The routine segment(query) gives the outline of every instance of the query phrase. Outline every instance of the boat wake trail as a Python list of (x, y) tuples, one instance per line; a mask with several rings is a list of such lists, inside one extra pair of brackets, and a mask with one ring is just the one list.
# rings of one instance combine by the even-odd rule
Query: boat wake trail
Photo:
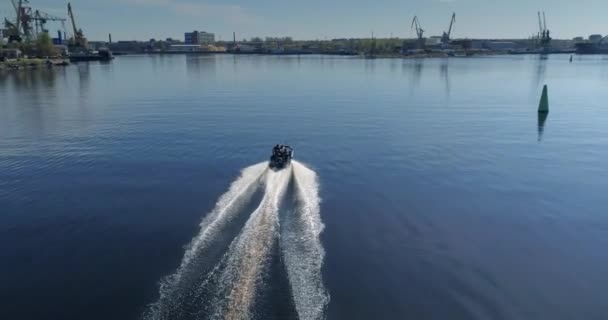
[[(145, 320), (184, 319), (250, 319), (258, 317), (255, 308), (262, 286), (272, 286), (272, 283), (264, 283), (271, 264), (273, 252), (281, 252), (295, 310), (300, 319), (322, 319), (329, 298), (323, 285), (321, 274), (324, 252), (318, 236), (323, 229), (319, 214), (318, 184), (316, 173), (293, 160), (291, 167), (278, 171), (267, 170), (267, 162), (247, 167), (217, 203), (215, 207), (201, 223), (201, 230), (187, 248), (181, 263), (176, 272), (161, 281), (158, 301), (150, 306), (144, 315)], [(294, 177), (295, 208), (285, 216), (279, 214), (284, 197)], [(263, 195), (258, 206), (248, 217), (244, 215), (246, 206), (253, 198), (260, 185), (264, 186)], [(230, 237), (230, 231), (236, 224), (239, 230)], [(238, 225), (239, 217), (243, 217), (243, 224)]]
[(222, 273), (220, 283), (228, 285), (219, 287), (219, 296), (228, 296), (216, 311), (214, 317), (216, 319), (250, 319), (250, 308), (255, 296), (255, 290), (261, 277), (264, 267), (269, 261), (270, 254), (276, 239), (279, 221), (278, 214), (281, 199), (287, 188), (291, 174), (290, 170), (283, 170), (278, 172), (269, 171), (266, 175), (266, 193), (259, 207), (254, 211), (242, 232), (229, 249), (227, 267)]
[(325, 308), (329, 302), (329, 296), (323, 284), (321, 270), (325, 252), (320, 241), (320, 234), (324, 228), (320, 216), (320, 208), (319, 187), (316, 173), (303, 165), (294, 161), (292, 165), (294, 174), (296, 196), (295, 201), (296, 206), (294, 212), (286, 215), (281, 235), (281, 246), (294, 301), (295, 306), (299, 319), (303, 320), (322, 319)]
[(193, 289), (191, 282), (197, 280), (199, 268), (198, 261), (204, 259), (209, 248), (214, 244), (221, 233), (251, 198), (259, 186), (259, 181), (267, 169), (267, 163), (263, 162), (243, 169), (240, 177), (232, 183), (228, 191), (220, 197), (214, 208), (200, 223), (200, 232), (191, 242), (186, 249), (182, 262), (176, 272), (160, 281), (159, 300), (150, 306), (143, 318), (153, 320), (188, 318), (183, 315), (188, 312), (197, 297), (192, 294)]

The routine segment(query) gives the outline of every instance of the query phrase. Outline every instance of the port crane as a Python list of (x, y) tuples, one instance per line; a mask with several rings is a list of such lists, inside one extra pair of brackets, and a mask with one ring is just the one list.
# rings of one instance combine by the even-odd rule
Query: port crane
[(546, 48), (550, 47), (551, 41), (550, 32), (548, 28), (547, 28), (545, 12), (542, 12), (542, 19), (541, 17), (541, 13), (539, 10), (538, 14), (539, 30), (539, 36), (538, 36), (540, 43), (541, 48)]
[(411, 27), (413, 29), (415, 29), (417, 37), (418, 43), (419, 48), (425, 47), (424, 46), (424, 40), (423, 36), (424, 34), (424, 30), (421, 28), (419, 20), (417, 17), (418, 16), (414, 16)]
[(5, 28), (5, 33), (8, 37), (9, 44), (11, 42), (20, 42), (21, 40), (16, 24), (12, 22), (5, 18), (4, 24)]
[(27, 6), (30, 2), (27, 0), (11, 0), (11, 4), (15, 10), (16, 16), (16, 20), (13, 26), (12, 34), (13, 40), (21, 42), (24, 37), (27, 41), (32, 39), (36, 36), (33, 31), (32, 20), (32, 11), (31, 7)]
[(48, 32), (45, 26), (48, 21), (57, 21), (61, 22), (65, 30), (65, 24), (66, 19), (53, 16), (38, 10), (32, 9), (28, 0), (10, 0), (16, 14), (15, 24), (5, 19), (5, 26), (8, 31), (9, 37), (9, 42), (15, 41), (20, 42), (25, 39), (25, 40), (29, 41), (37, 39), (39, 33)]
[(71, 3), (68, 3), (68, 15), (70, 18), (73, 30), (73, 34), (72, 44), (77, 47), (87, 48), (87, 41), (85, 37), (84, 36), (82, 29), (78, 29), (76, 25), (75, 19), (72, 8)]
[(33, 19), (35, 22), (35, 26), (36, 34), (39, 34), (40, 32), (44, 32), (48, 33), (48, 29), (45, 28), (45, 26), (48, 21), (54, 21), (61, 22), (62, 26), (62, 27), (65, 31), (65, 23), (67, 19), (54, 16), (48, 14), (40, 11), (36, 10), (34, 14)]
[(453, 13), (449, 26), (449, 28), (447, 32), (444, 31), (441, 39), (441, 43), (444, 45), (448, 45), (450, 41), (450, 38), (454, 23), (456, 22), (456, 15), (457, 14)]

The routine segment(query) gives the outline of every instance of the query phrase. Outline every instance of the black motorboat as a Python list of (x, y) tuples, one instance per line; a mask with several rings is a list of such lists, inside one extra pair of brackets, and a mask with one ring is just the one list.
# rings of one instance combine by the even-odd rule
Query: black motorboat
[(279, 170), (284, 168), (290, 165), (292, 158), (294, 153), (293, 148), (287, 145), (283, 145), (277, 144), (273, 149), (272, 154), (270, 158), (269, 167), (272, 169)]

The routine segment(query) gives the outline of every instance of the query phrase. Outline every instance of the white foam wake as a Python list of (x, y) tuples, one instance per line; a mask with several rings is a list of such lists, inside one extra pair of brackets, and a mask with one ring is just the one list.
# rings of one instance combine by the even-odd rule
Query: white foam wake
[(325, 309), (329, 301), (329, 296), (323, 284), (321, 270), (325, 253), (319, 238), (324, 226), (320, 217), (320, 207), (319, 186), (316, 173), (294, 160), (292, 163), (296, 193), (296, 207), (293, 213), (286, 215), (281, 234), (281, 245), (288, 276), (297, 313), (300, 320), (314, 320), (323, 318)]
[(267, 171), (265, 180), (266, 186), (266, 192), (259, 207), (253, 213), (240, 234), (231, 245), (226, 255), (227, 259), (226, 266), (221, 275), (217, 295), (223, 302), (218, 304), (214, 315), (215, 319), (241, 320), (250, 318), (252, 303), (255, 297), (256, 289), (261, 279), (264, 268), (269, 261), (270, 254), (278, 236), (279, 218), (279, 206), (288, 185), (291, 174), (291, 169), (277, 172)]
[(228, 222), (232, 220), (242, 207), (245, 202), (251, 199), (251, 197), (256, 190), (258, 185), (258, 180), (267, 168), (267, 162), (262, 162), (244, 169), (238, 179), (231, 184), (229, 191), (222, 196), (217, 203), (213, 211), (200, 223), (201, 231), (192, 241), (184, 255), (180, 268), (184, 267), (196, 256), (207, 247), (209, 240), (214, 238)]
[(180, 281), (183, 275), (189, 272), (196, 272), (196, 270), (190, 270), (192, 262), (196, 257), (200, 257), (209, 247), (230, 221), (240, 212), (242, 208), (251, 198), (257, 189), (260, 180), (267, 168), (267, 162), (263, 162), (243, 169), (239, 178), (232, 183), (228, 191), (220, 197), (213, 210), (204, 218), (200, 224), (200, 231), (198, 235), (194, 237), (184, 253), (184, 256), (179, 267), (175, 273), (165, 278), (161, 283), (159, 292), (160, 296), (159, 301), (152, 305), (148, 314), (147, 318), (152, 319), (163, 319), (166, 309), (170, 309), (180, 302), (175, 300), (175, 291), (180, 289)]
[[(287, 274), (296, 311), (300, 320), (315, 320), (324, 318), (325, 309), (329, 301), (329, 296), (323, 284), (321, 270), (325, 253), (320, 241), (320, 235), (324, 227), (320, 218), (319, 184), (316, 173), (294, 160), (289, 168), (277, 172), (266, 169), (269, 163), (260, 163), (244, 169), (241, 175), (218, 201), (215, 207), (200, 224), (200, 231), (187, 248), (181, 263), (176, 272), (162, 280), (159, 300), (152, 305), (144, 317), (151, 320), (206, 319), (252, 319), (256, 292), (262, 283), (275, 249), (280, 249)], [(264, 194), (260, 204), (251, 214), (236, 237), (232, 238), (237, 216), (245, 218), (243, 208), (257, 191), (260, 184), (264, 183)], [(279, 208), (292, 176), (294, 177), (295, 205), (293, 211), (280, 216)]]

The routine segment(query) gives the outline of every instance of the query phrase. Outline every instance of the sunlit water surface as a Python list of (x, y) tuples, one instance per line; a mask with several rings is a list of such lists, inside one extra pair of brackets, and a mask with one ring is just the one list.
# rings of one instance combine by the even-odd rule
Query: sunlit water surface
[[(0, 73), (0, 319), (138, 319), (159, 297), (159, 281), (179, 268), (185, 246), (199, 233), (199, 223), (244, 168), (267, 159), (274, 143), (289, 143), (295, 147), (297, 159), (315, 171), (319, 178), (320, 216), (325, 228), (320, 239), (326, 253), (321, 276), (331, 299), (324, 313), (330, 319), (607, 319), (608, 273), (608, 57), (585, 57), (553, 56), (548, 59), (531, 56), (413, 60), (300, 56), (121, 56), (111, 63), (76, 64), (62, 69)], [(263, 318), (283, 318), (294, 313), (288, 289), (277, 301), (264, 303)], [(543, 84), (549, 84), (550, 115), (539, 119), (536, 110)]]

